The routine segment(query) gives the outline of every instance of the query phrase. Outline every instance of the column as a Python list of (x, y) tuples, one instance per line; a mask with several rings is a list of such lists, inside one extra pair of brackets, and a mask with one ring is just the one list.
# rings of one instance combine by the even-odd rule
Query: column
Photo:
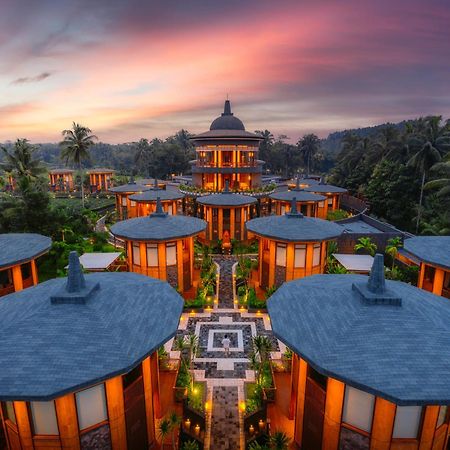
[(142, 242), (140, 243), (139, 243), (140, 263), (140, 272), (145, 275), (149, 274), (148, 273), (147, 263), (146, 244)]
[(55, 400), (56, 413), (61, 444), (63, 449), (78, 450), (80, 449), (80, 442), (78, 434), (78, 429), (77, 414), (74, 395), (72, 394), (68, 394)]
[(299, 366), (299, 362), (300, 360), (298, 356), (294, 353), (292, 357), (291, 368), (291, 382), (290, 380), (291, 387), (291, 391), (289, 409), (288, 418), (292, 421), (295, 417), (295, 413), (297, 394), (298, 388)]
[(276, 245), (275, 241), (269, 240), (269, 262), (268, 266), (269, 266), (268, 286), (269, 288), (275, 285), (275, 275), (276, 253)]
[(12, 267), (12, 271), (14, 290), (16, 292), (21, 291), (23, 288), (23, 280), (22, 275), (21, 268), (20, 264)]
[(33, 285), (37, 285), (38, 283), (38, 277), (36, 265), (36, 261), (35, 260), (31, 260), (30, 264), (31, 266), (31, 271), (32, 275)]
[(321, 244), (321, 254), (320, 273), (322, 273), (323, 274), (325, 270), (325, 267), (327, 255), (327, 247), (328, 243), (327, 241), (323, 241)]
[(206, 213), (206, 219), (208, 223), (208, 227), (209, 231), (207, 238), (207, 240), (212, 240), (213, 233), (212, 220), (213, 222), (212, 212), (212, 208), (208, 206), (205, 207)]
[(218, 207), (218, 239), (222, 239), (223, 235), (223, 209), (220, 207)]
[(128, 267), (128, 271), (133, 272), (133, 264), (132, 249), (132, 245), (131, 241), (126, 241), (127, 255)]
[(154, 413), (155, 417), (161, 417), (160, 395), (159, 378), (159, 369), (158, 356), (156, 351), (150, 357), (151, 374), (153, 399)]
[(435, 273), (433, 283), (433, 288), (432, 292), (437, 295), (442, 295), (445, 274), (444, 270), (439, 268), (435, 268)]
[(418, 287), (422, 289), (423, 289), (423, 284), (425, 272), (426, 267), (425, 263), (421, 262), (420, 265), (420, 270), (418, 282)]
[(148, 439), (150, 445), (154, 442), (156, 436), (155, 429), (155, 419), (153, 399), (152, 390), (152, 382), (151, 361), (150, 357), (148, 357), (142, 361), (142, 368), (145, 400), (147, 427)]
[(28, 411), (26, 402), (22, 401), (14, 401), (14, 408), (18, 430), (18, 433), (20, 438), (22, 450), (33, 450), (33, 441), (31, 428), (28, 415)]
[(307, 364), (304, 360), (300, 359), (297, 393), (296, 411), (295, 418), (294, 439), (295, 443), (301, 447), (302, 442), (303, 424), (304, 413), (305, 395), (306, 384), (307, 368)]
[(375, 407), (373, 420), (370, 450), (389, 450), (390, 446), (394, 423), (396, 410), (396, 405), (377, 396), (375, 403)]
[(235, 214), (236, 210), (235, 208), (231, 208), (230, 211), (230, 237), (231, 239), (235, 239)]
[(313, 259), (313, 244), (309, 243), (306, 246), (306, 257), (305, 272), (305, 276), (311, 275), (312, 273)]
[(431, 450), (435, 434), (436, 426), (439, 413), (439, 406), (427, 406), (425, 409), (425, 413), (423, 419), (422, 430), (420, 438), (419, 450)]
[(332, 378), (328, 378), (324, 420), (323, 431), (322, 450), (337, 450), (339, 445), (340, 430), (343, 400), (344, 400), (345, 384)]
[(176, 242), (176, 246), (177, 268), (177, 282), (180, 293), (184, 291), (184, 282), (183, 263), (184, 259), (183, 246), (183, 240), (181, 239)]
[(108, 380), (107, 380), (105, 384), (110, 431), (112, 448), (123, 449), (127, 448), (126, 425), (125, 418), (122, 379), (121, 375)]
[(162, 243), (158, 243), (158, 265), (159, 279), (164, 280), (168, 279), (167, 278), (166, 259), (166, 243), (164, 242)]
[(286, 248), (286, 281), (290, 281), (294, 279), (294, 244), (290, 243), (287, 243)]

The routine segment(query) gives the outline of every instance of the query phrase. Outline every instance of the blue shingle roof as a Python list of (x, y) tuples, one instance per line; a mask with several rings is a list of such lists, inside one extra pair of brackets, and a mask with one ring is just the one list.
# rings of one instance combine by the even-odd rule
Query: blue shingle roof
[[(316, 275), (285, 283), (267, 302), (274, 334), (320, 372), (353, 386), (401, 405), (450, 404), (450, 304), (448, 300), (402, 282), (386, 281), (386, 290), (371, 289), (368, 285), (368, 277), (360, 275)], [(376, 287), (380, 286), (380, 280), (376, 280)]]
[(3, 297), (0, 303), (0, 400), (49, 400), (127, 372), (152, 353), (175, 334), (183, 306), (183, 300), (176, 291), (165, 282), (133, 273), (96, 273), (85, 275), (84, 286), (77, 279), (71, 282), (71, 293), (66, 292), (67, 278), (53, 279), (22, 291)]
[(333, 185), (325, 184), (318, 183), (305, 188), (305, 191), (317, 193), (344, 193), (348, 192), (347, 189), (339, 187)]
[(316, 202), (325, 201), (326, 197), (309, 192), (302, 189), (294, 189), (289, 191), (275, 192), (268, 196), (275, 200), (289, 202), (295, 197), (297, 202)]
[(420, 259), (420, 260), (433, 265), (447, 269), (450, 269), (450, 236), (419, 236), (410, 238), (404, 240), (404, 249), (408, 252)]
[(220, 193), (208, 195), (196, 198), (198, 203), (210, 206), (228, 206), (235, 207), (249, 205), (254, 203), (258, 200), (250, 195), (239, 194), (225, 191)]
[(185, 196), (180, 191), (172, 189), (155, 189), (153, 188), (139, 194), (134, 194), (129, 197), (131, 201), (144, 202), (156, 202), (158, 196), (162, 201), (177, 200), (181, 199)]
[(14, 265), (20, 264), (29, 261), (42, 255), (50, 249), (51, 245), (51, 239), (45, 236), (33, 233), (8, 233), (6, 234), (0, 234), (0, 268), (5, 268)]
[(261, 236), (284, 241), (297, 242), (315, 242), (337, 238), (343, 231), (341, 227), (330, 221), (320, 219), (316, 218), (306, 217), (301, 214), (289, 214), (271, 216), (256, 218), (246, 222), (246, 227), (249, 231)]
[(142, 184), (140, 184), (133, 182), (126, 183), (128, 184), (109, 188), (109, 191), (115, 193), (138, 193), (146, 191), (150, 189), (150, 188)]
[(148, 216), (135, 218), (118, 222), (112, 226), (110, 230), (114, 235), (124, 239), (148, 241), (166, 241), (172, 239), (177, 239), (195, 235), (205, 230), (207, 225), (206, 221), (198, 218), (180, 215), (157, 214), (153, 213)]

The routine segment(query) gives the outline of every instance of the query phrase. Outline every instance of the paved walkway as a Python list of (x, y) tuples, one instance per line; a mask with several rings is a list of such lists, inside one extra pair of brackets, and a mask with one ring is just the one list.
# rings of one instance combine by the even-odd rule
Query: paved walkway
[[(252, 338), (257, 335), (266, 335), (273, 340), (272, 359), (280, 359), (284, 347), (273, 335), (267, 314), (256, 314), (239, 311), (233, 300), (232, 266), (238, 259), (232, 256), (214, 257), (214, 261), (220, 266), (219, 292), (219, 301), (218, 308), (212, 311), (199, 314), (183, 314), (178, 332), (179, 336), (194, 333), (199, 337), (200, 350), (194, 361), (194, 372), (196, 381), (207, 381), (207, 402), (211, 406), (207, 420), (205, 450), (244, 450), (243, 420), (238, 405), (245, 401), (244, 394), (244, 382), (254, 381), (254, 371), (250, 369), (248, 357), (251, 350)], [(231, 340), (230, 355), (225, 357), (221, 342), (226, 333)], [(171, 348), (172, 343), (168, 343), (172, 358), (180, 354)]]

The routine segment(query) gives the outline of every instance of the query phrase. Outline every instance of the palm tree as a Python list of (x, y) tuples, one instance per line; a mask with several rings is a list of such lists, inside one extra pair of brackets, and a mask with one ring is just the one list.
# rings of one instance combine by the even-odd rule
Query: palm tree
[(362, 237), (358, 239), (358, 242), (354, 247), (355, 252), (362, 250), (368, 253), (372, 256), (376, 256), (375, 255), (377, 248), (376, 244), (372, 241), (370, 237)]
[(142, 138), (137, 142), (133, 143), (135, 149), (134, 162), (136, 167), (142, 170), (142, 169), (146, 164), (148, 161), (150, 150), (150, 146), (148, 140), (144, 138)]
[(35, 146), (31, 145), (27, 139), (18, 139), (14, 144), (11, 154), (6, 147), (1, 147), (5, 158), (5, 162), (1, 163), (0, 166), (5, 172), (8, 172), (20, 178), (24, 177), (30, 180), (33, 180), (37, 178), (46, 171), (39, 160), (33, 158), (33, 154), (36, 150)]
[(389, 239), (385, 249), (385, 253), (389, 255), (392, 259), (392, 266), (391, 270), (393, 270), (394, 269), (395, 259), (398, 253), (398, 249), (402, 247), (402, 239), (399, 237), (396, 237)]
[(275, 431), (270, 437), (270, 448), (274, 450), (288, 450), (290, 442), (290, 438), (283, 432), (279, 431)]
[(172, 431), (171, 426), (170, 420), (166, 418), (164, 418), (159, 422), (158, 429), (158, 434), (161, 440), (161, 448), (163, 448), (165, 444), (164, 443), (164, 442), (167, 437), (171, 432)]
[(89, 149), (97, 138), (89, 128), (73, 122), (72, 129), (67, 129), (62, 131), (62, 135), (64, 136), (64, 140), (60, 144), (62, 148), (61, 157), (65, 161), (67, 165), (70, 160), (77, 165), (81, 175), (81, 198), (83, 209), (84, 207), (84, 189), (82, 167), (82, 161), (90, 159)]
[(440, 175), (440, 178), (428, 182), (424, 185), (425, 190), (432, 189), (438, 189), (437, 194), (438, 197), (444, 197), (450, 195), (450, 151), (441, 161), (431, 167), (431, 171)]
[(410, 158), (407, 164), (417, 170), (422, 175), (418, 212), (416, 223), (416, 234), (418, 231), (422, 213), (423, 193), (425, 184), (425, 180), (431, 168), (436, 164), (440, 162), (443, 155), (450, 150), (450, 131), (448, 125), (441, 126), (442, 116), (432, 116), (417, 121), (416, 127), (417, 133), (413, 135), (409, 138), (409, 146), (415, 151), (414, 155)]
[(297, 145), (301, 154), (302, 154), (307, 166), (307, 177), (310, 173), (311, 161), (314, 156), (318, 151), (320, 147), (320, 139), (314, 134), (306, 134), (298, 141)]
[(196, 441), (192, 440), (191, 441), (187, 441), (182, 444), (181, 449), (182, 450), (199, 450), (199, 445)]
[(170, 413), (168, 418), (170, 425), (172, 436), (172, 444), (173, 450), (175, 450), (176, 446), (175, 435), (179, 425), (181, 422), (181, 417), (177, 415), (175, 411), (174, 411)]

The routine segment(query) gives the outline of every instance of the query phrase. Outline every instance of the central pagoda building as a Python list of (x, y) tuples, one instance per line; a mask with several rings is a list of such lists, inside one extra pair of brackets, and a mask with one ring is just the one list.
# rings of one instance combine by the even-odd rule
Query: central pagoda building
[(223, 190), (227, 181), (232, 190), (247, 190), (256, 188), (261, 185), (261, 178), (263, 161), (258, 160), (259, 143), (264, 139), (256, 134), (246, 131), (243, 122), (232, 114), (230, 101), (226, 99), (223, 113), (211, 123), (209, 131), (196, 135), (191, 139), (196, 151), (197, 159), (192, 162), (192, 169), (193, 183), (196, 187), (217, 192)]

